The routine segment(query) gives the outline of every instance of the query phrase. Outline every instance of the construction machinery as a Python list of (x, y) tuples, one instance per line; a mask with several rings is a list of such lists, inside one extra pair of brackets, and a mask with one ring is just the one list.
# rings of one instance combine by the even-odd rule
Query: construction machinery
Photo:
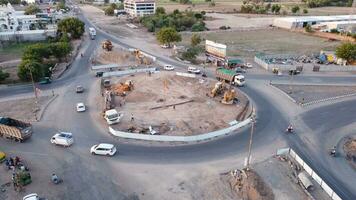
[(223, 83), (221, 82), (217, 82), (214, 87), (210, 93), (210, 97), (216, 97), (216, 96), (221, 94), (224, 88), (223, 87)]
[(148, 65), (152, 64), (151, 60), (146, 57), (139, 49), (133, 49), (132, 52), (136, 59), (139, 64), (143, 64)]
[(23, 122), (15, 119), (3, 117), (0, 117), (0, 137), (6, 137), (4, 138), (12, 139), (16, 141), (22, 142), (32, 136), (32, 125), (29, 123)]
[(229, 104), (229, 105), (233, 104), (234, 100), (235, 99), (237, 95), (235, 91), (236, 90), (229, 88), (231, 89), (229, 89), (226, 91), (225, 91), (223, 99), (222, 98), (221, 103), (225, 104)]
[(111, 51), (113, 48), (112, 42), (109, 40), (104, 40), (106, 41), (102, 42), (102, 48), (107, 51)]
[(118, 96), (125, 96), (126, 94), (126, 92), (133, 90), (133, 88), (134, 86), (132, 81), (131, 80), (127, 80), (127, 81), (124, 82), (126, 83), (120, 83), (114, 86), (113, 89), (113, 93)]

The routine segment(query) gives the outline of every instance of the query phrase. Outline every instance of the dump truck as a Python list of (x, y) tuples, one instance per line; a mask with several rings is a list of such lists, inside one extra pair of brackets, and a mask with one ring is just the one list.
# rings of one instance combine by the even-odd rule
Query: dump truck
[(31, 137), (33, 131), (32, 129), (32, 125), (29, 123), (23, 122), (15, 119), (4, 117), (0, 117), (0, 137), (5, 137), (3, 138), (11, 139), (17, 141), (22, 142)]
[(242, 86), (245, 84), (245, 80), (244, 76), (240, 74), (235, 72), (236, 71), (226, 69), (224, 68), (218, 68), (216, 71), (216, 76), (217, 80), (226, 82), (232, 85), (241, 86)]

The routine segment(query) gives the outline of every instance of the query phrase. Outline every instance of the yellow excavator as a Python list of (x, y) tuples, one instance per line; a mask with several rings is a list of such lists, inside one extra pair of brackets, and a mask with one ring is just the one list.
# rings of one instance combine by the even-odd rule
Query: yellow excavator
[(104, 40), (106, 41), (102, 42), (102, 48), (107, 51), (111, 51), (113, 48), (112, 42), (109, 40)]
[(234, 99), (236, 98), (237, 94), (234, 89), (231, 89), (231, 88), (227, 90), (224, 94), (224, 96), (222, 100), (221, 99), (221, 103), (225, 104), (229, 104), (229, 105), (233, 104)]
[(210, 94), (211, 97), (215, 97), (220, 94), (222, 93), (223, 89), (223, 83), (221, 82), (217, 82), (215, 85), (215, 86), (212, 90)]

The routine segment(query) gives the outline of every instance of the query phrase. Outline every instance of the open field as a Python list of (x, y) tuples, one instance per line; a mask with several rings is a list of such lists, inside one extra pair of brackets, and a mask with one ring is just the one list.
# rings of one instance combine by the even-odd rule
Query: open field
[(16, 59), (20, 59), (25, 48), (27, 46), (33, 43), (26, 42), (22, 42), (20, 43), (15, 43), (7, 45), (1, 46), (0, 47), (0, 62), (2, 62)]
[[(308, 54), (318, 52), (321, 50), (332, 50), (341, 43), (337, 42), (331, 42), (321, 38), (291, 32), (279, 29), (270, 29), (268, 30), (240, 31), (225, 31), (213, 32), (199, 33), (202, 37), (202, 38), (226, 44), (228, 48), (227, 52), (228, 56), (234, 56), (253, 57), (256, 53), (275, 54), (289, 54), (293, 55)], [(185, 45), (189, 45), (190, 41), (191, 33), (183, 33), (182, 38), (182, 42), (179, 44)]]
[[(144, 130), (151, 126), (161, 134), (168, 135), (191, 135), (209, 132), (224, 128), (229, 127), (229, 123), (237, 119), (239, 113), (243, 111), (248, 100), (241, 91), (237, 89), (238, 104), (227, 105), (221, 104), (222, 94), (214, 98), (207, 97), (207, 93), (213, 88), (216, 81), (208, 79), (191, 78), (179, 76), (172, 72), (161, 72), (155, 73), (150, 76), (146, 74), (138, 74), (134, 76), (124, 77), (112, 82), (123, 83), (128, 80), (132, 81), (134, 86), (132, 91), (128, 92), (125, 97), (115, 97), (115, 101), (116, 109), (124, 114), (122, 121), (113, 128), (126, 131), (134, 126), (134, 132), (139, 132)], [(134, 116), (134, 120), (130, 119)]]

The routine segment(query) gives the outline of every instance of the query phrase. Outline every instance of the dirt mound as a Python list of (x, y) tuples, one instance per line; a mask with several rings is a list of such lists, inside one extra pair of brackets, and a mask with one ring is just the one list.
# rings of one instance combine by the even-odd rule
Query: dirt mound
[(350, 163), (353, 167), (355, 170), (356, 168), (356, 139), (349, 139), (344, 145), (344, 149), (346, 156), (346, 158)]

